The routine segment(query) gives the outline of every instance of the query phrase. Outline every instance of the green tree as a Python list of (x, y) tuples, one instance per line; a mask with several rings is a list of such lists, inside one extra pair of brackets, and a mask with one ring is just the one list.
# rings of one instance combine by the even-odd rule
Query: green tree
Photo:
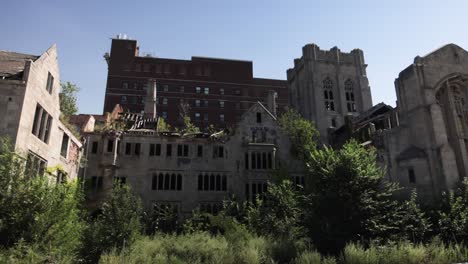
[(188, 115), (184, 115), (183, 119), (184, 127), (184, 134), (196, 133), (200, 132), (200, 129), (194, 125), (191, 121), (190, 117)]
[(294, 189), (294, 185), (290, 180), (285, 180), (275, 184), (269, 182), (268, 185), (267, 191), (261, 198), (260, 196), (254, 207), (256, 208), (249, 208), (248, 213), (249, 221), (253, 231), (255, 231), (261, 235), (268, 235), (280, 239), (296, 239), (301, 233), (301, 229), (300, 225), (301, 219), (301, 210), (300, 206), (301, 200), (300, 194)]
[(397, 231), (400, 225), (400, 204), (391, 197), (398, 188), (396, 184), (389, 183), (383, 180), (383, 171), (376, 163), (376, 154), (374, 149), (366, 149), (355, 141), (351, 141), (344, 145), (342, 149), (336, 150), (326, 147), (324, 149), (311, 151), (308, 176), (306, 183), (306, 190), (309, 195), (307, 200), (308, 204), (304, 209), (308, 211), (306, 224), (311, 237), (319, 249), (327, 251), (341, 250), (349, 241), (361, 241), (365, 239), (383, 238)]
[(291, 152), (297, 157), (303, 160), (309, 157), (309, 153), (315, 149), (317, 144), (316, 144), (319, 134), (315, 127), (313, 123), (303, 118), (299, 113), (294, 110), (289, 110), (282, 114), (279, 119), (279, 123), (283, 131), (288, 137), (291, 143)]
[(403, 201), (401, 209), (401, 225), (399, 230), (402, 233), (398, 234), (399, 238), (403, 237), (411, 241), (416, 242), (422, 242), (426, 237), (432, 230), (431, 227), (432, 225), (429, 218), (424, 211), (420, 206), (417, 201), (417, 192), (413, 191), (409, 200)]
[(11, 146), (2, 138), (0, 148), (0, 187), (2, 191), (0, 195), (0, 246), (7, 248), (15, 247), (19, 242), (24, 246), (31, 246), (48, 255), (50, 259), (56, 259), (62, 256), (75, 256), (80, 248), (82, 234), (85, 224), (81, 217), (80, 204), (82, 200), (82, 195), (76, 181), (65, 184), (53, 184), (48, 177), (40, 175), (30, 177), (25, 171), (29, 168), (25, 168), (25, 159), (13, 151)]
[(160, 118), (158, 119), (157, 130), (159, 132), (167, 132), (171, 131), (171, 127), (170, 126), (165, 120), (166, 119)]
[(119, 250), (133, 243), (136, 238), (141, 235), (142, 226), (141, 222), (142, 210), (141, 201), (132, 191), (128, 185), (122, 185), (116, 182), (111, 195), (108, 201), (104, 202), (101, 208), (101, 213), (90, 224), (85, 233), (84, 242), (84, 246), (82, 250), (82, 256), (84, 261), (94, 263), (98, 261), (101, 254), (114, 248)]
[(76, 114), (78, 111), (77, 102), (77, 98), (76, 94), (80, 89), (76, 85), (69, 82), (65, 82), (67, 83), (61, 83), (61, 92), (59, 93), (60, 105), (60, 109), (63, 115), (67, 116)]
[(442, 208), (438, 212), (439, 216), (438, 223), (438, 227), (441, 237), (448, 242), (463, 242), (468, 243), (468, 180), (466, 177), (461, 183), (461, 185), (454, 191), (448, 192), (443, 199)]

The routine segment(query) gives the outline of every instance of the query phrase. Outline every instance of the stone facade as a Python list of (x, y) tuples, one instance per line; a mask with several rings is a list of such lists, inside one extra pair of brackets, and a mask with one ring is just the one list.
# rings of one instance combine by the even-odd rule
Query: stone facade
[(398, 182), (404, 189), (404, 194), (408, 195), (412, 189), (417, 189), (418, 193), (425, 199), (436, 198), (444, 191), (453, 188), (458, 181), (468, 175), (468, 104), (468, 52), (453, 44), (448, 44), (423, 57), (416, 57), (413, 63), (400, 73), (395, 82), (398, 106), (394, 108), (380, 104), (372, 108), (370, 112), (364, 112), (345, 126), (332, 132), (335, 145), (340, 145), (348, 138), (352, 137), (360, 139), (364, 143), (371, 144), (378, 148), (378, 160), (385, 169), (389, 180)]
[(222, 201), (230, 197), (240, 200), (252, 199), (256, 194), (260, 194), (267, 189), (267, 181), (271, 179), (273, 170), (278, 166), (288, 167), (296, 183), (303, 183), (303, 168), (289, 155), (290, 145), (287, 137), (282, 134), (276, 118), (262, 103), (258, 102), (243, 115), (241, 120), (233, 131), (224, 131), (211, 134), (201, 133), (181, 135), (177, 133), (158, 133), (154, 130), (138, 129), (121, 132), (89, 133), (87, 137), (89, 144), (87, 148), (88, 165), (85, 175), (88, 186), (88, 196), (92, 202), (90, 206), (95, 206), (111, 190), (114, 178), (129, 183), (139, 195), (147, 208), (154, 206), (171, 206), (183, 215), (188, 215), (197, 207), (214, 213), (221, 208)]
[(59, 120), (60, 115), (59, 96), (60, 89), (59, 70), (56, 45), (55, 44), (40, 56), (27, 55), (11, 52), (0, 51), (0, 136), (10, 137), (16, 150), (28, 158), (30, 165), (42, 173), (46, 167), (61, 167), (60, 172), (56, 171), (52, 176), (56, 176), (62, 180), (65, 175), (68, 180), (77, 177), (78, 166), (82, 144)]
[(371, 93), (366, 73), (366, 65), (364, 61), (364, 56), (362, 50), (356, 49), (348, 53), (341, 52), (338, 48), (335, 47), (328, 51), (322, 50), (315, 44), (308, 44), (302, 48), (302, 57), (294, 60), (294, 68), (287, 70), (287, 78), (289, 93), (290, 105), (301, 113), (303, 117), (314, 122), (320, 134), (322, 143), (328, 143), (328, 129), (331, 127), (338, 127), (344, 124), (344, 116), (349, 114), (356, 115), (372, 107), (372, 102)]

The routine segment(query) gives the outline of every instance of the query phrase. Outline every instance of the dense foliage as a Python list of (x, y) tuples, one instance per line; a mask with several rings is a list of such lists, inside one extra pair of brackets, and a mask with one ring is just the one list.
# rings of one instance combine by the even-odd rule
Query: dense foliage
[(0, 246), (6, 248), (25, 248), (34, 247), (36, 251), (47, 252), (49, 259), (75, 258), (77, 252), (80, 247), (83, 228), (85, 224), (82, 218), (80, 207), (82, 196), (75, 182), (57, 185), (46, 177), (37, 176), (30, 178), (31, 173), (26, 173), (24, 158), (14, 152), (8, 143), (3, 139), (0, 148), (0, 201)]
[(297, 157), (304, 160), (309, 157), (309, 153), (315, 149), (317, 144), (316, 144), (319, 134), (315, 127), (313, 123), (303, 118), (299, 113), (294, 110), (289, 110), (282, 114), (279, 119), (279, 123), (283, 131), (288, 137), (291, 143), (291, 152)]
[(80, 208), (82, 194), (75, 183), (59, 184), (51, 183), (48, 177), (30, 176), (25, 167), (25, 160), (6, 144), (0, 145), (0, 263), (7, 263), (262, 263), (449, 263), (467, 261), (468, 249), (465, 245), (468, 240), (468, 180), (463, 181), (457, 189), (447, 193), (440, 202), (429, 207), (420, 205), (415, 190), (409, 199), (395, 198), (400, 187), (385, 181), (383, 171), (376, 163), (375, 149), (364, 147), (352, 140), (340, 149), (318, 148), (315, 142), (317, 133), (312, 124), (293, 112), (287, 112), (281, 119), (283, 129), (291, 139), (295, 153), (304, 163), (307, 172), (304, 186), (294, 184), (286, 169), (279, 166), (265, 192), (250, 201), (237, 201), (234, 197), (224, 202), (224, 209), (216, 215), (195, 211), (189, 219), (178, 218), (170, 212), (166, 213), (144, 212), (139, 199), (128, 186), (116, 182), (112, 192), (96, 213), (90, 215)]

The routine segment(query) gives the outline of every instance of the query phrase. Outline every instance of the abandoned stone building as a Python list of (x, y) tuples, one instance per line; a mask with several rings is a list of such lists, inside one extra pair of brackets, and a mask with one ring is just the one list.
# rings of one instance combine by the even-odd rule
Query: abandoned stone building
[(343, 125), (345, 115), (349, 115), (357, 116), (362, 112), (372, 107), (372, 101), (370, 88), (366, 73), (366, 65), (364, 59), (364, 55), (362, 51), (357, 48), (349, 53), (341, 52), (336, 46), (330, 50), (321, 50), (316, 44), (308, 44), (303, 47), (302, 52), (302, 57), (294, 60), (294, 68), (287, 69), (287, 78), (290, 102), (291, 107), (298, 110), (303, 117), (314, 122), (320, 134), (321, 143), (328, 144), (328, 130)]
[(366, 145), (370, 144), (376, 147), (378, 151), (378, 159), (385, 169), (388, 180), (400, 183), (406, 190), (417, 189), (419, 194), (426, 198), (439, 196), (443, 191), (453, 188), (458, 181), (468, 175), (468, 137), (468, 107), (467, 103), (468, 95), (468, 52), (454, 44), (448, 44), (423, 57), (417, 56), (412, 64), (401, 72), (395, 82), (397, 98), (397, 104), (396, 108), (381, 103), (362, 113), (354, 118), (348, 117), (345, 125), (339, 128), (329, 130), (329, 136), (332, 144), (338, 146), (344, 143), (348, 138), (357, 138)]
[(241, 120), (232, 132), (226, 130), (215, 133), (199, 133), (183, 134), (171, 132), (160, 132), (145, 127), (155, 127), (150, 124), (143, 124), (130, 130), (87, 133), (87, 146), (88, 165), (84, 176), (88, 185), (88, 195), (92, 208), (109, 193), (115, 179), (130, 184), (135, 192), (139, 194), (146, 208), (170, 208), (182, 215), (188, 215), (197, 207), (204, 211), (215, 213), (221, 209), (223, 200), (233, 197), (241, 201), (251, 199), (267, 190), (267, 181), (271, 179), (273, 170), (279, 165), (287, 167), (295, 182), (304, 185), (303, 167), (289, 155), (290, 147), (288, 139), (281, 133), (274, 110), (274, 97), (270, 97), (270, 109), (258, 102), (242, 115)]
[(54, 45), (39, 56), (4, 51), (0, 51), (0, 137), (9, 137), (15, 149), (27, 158), (27, 164), (33, 173), (43, 174), (47, 166), (57, 168), (50, 176), (56, 177), (57, 183), (69, 179), (74, 179), (77, 175), (82, 144), (60, 120), (59, 92), (60, 92), (59, 70), (56, 45)]

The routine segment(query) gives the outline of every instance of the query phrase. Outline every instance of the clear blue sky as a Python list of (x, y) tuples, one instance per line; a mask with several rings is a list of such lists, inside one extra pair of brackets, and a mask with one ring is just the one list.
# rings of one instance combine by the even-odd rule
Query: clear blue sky
[(331, 49), (334, 45), (347, 52), (355, 48), (364, 49), (374, 104), (382, 101), (394, 106), (396, 100), (393, 82), (400, 71), (410, 64), (416, 55), (424, 55), (447, 43), (455, 43), (468, 50), (468, 0), (441, 1), (437, 0), (348, 1), (238, 0), (234, 1), (210, 0), (186, 0), (110, 1), (98, 0), (88, 1), (14, 0), (2, 4), (0, 49), (35, 54), (40, 54), (55, 42), (58, 46), (61, 80), (76, 83), (81, 89), (78, 100), (80, 113), (101, 113), (106, 82), (107, 66), (101, 55), (110, 50), (110, 38), (121, 32), (139, 41), (141, 51), (153, 52), (160, 57), (188, 59), (192, 56), (204, 56), (250, 60), (254, 62), (254, 75), (258, 77), (286, 79), (286, 69), (293, 65), (293, 59), (301, 56), (301, 47), (308, 43), (315, 43), (323, 49)]

